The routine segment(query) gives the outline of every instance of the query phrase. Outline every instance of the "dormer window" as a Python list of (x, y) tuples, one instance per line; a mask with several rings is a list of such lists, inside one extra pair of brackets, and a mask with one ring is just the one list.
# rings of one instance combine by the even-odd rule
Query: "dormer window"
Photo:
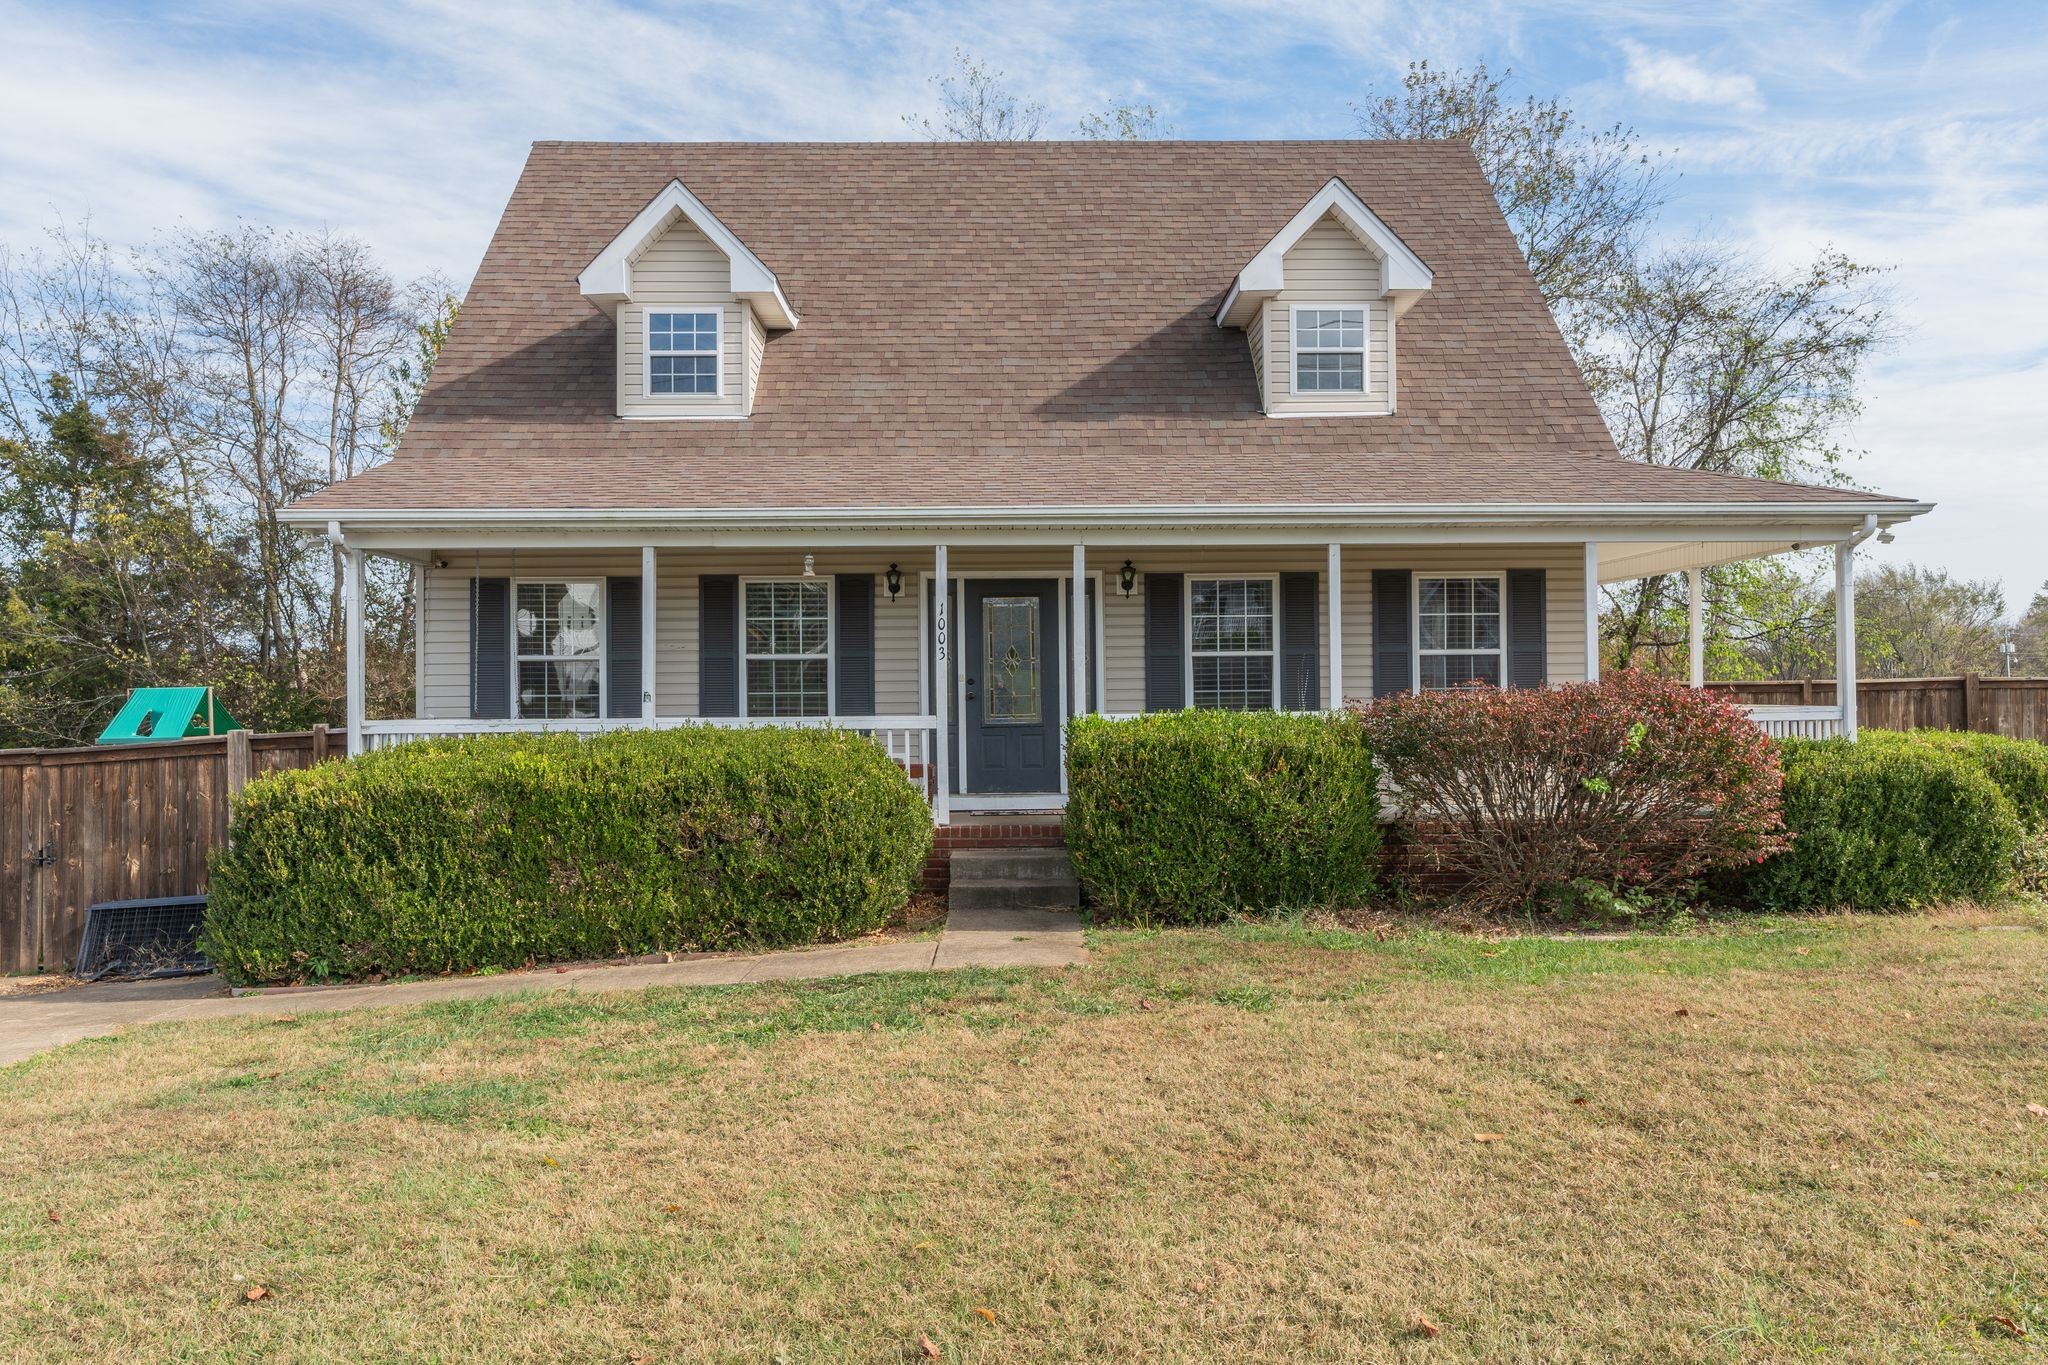
[(716, 395), (720, 394), (718, 355), (721, 317), (717, 311), (693, 312), (648, 312), (648, 391), (650, 395)]
[(1296, 359), (1294, 388), (1297, 393), (1339, 392), (1364, 393), (1366, 386), (1366, 309), (1295, 307), (1292, 312)]

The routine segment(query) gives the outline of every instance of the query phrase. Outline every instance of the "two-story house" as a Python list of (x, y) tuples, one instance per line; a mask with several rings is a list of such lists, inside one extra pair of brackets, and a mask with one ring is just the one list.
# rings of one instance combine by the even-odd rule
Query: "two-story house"
[[(1692, 573), (1707, 565), (1832, 544), (1846, 598), (1855, 544), (1927, 506), (1874, 494), (1650, 466), (1621, 460), (1470, 153), (1457, 143), (851, 144), (543, 144), (535, 146), (397, 457), (297, 504), (289, 518), (345, 547), (353, 587), (366, 554), (410, 560), (419, 596), (416, 715), (364, 715), (360, 613), (351, 613), (350, 750), (426, 735), (641, 725), (837, 723), (871, 732), (931, 794), (935, 817), (1059, 808), (1063, 718), (1194, 706), (1310, 710), (1407, 688), (1552, 685), (1596, 677), (1599, 585), (1653, 573)], [(1760, 713), (1779, 732), (1854, 732), (1853, 686), (1841, 706)]]

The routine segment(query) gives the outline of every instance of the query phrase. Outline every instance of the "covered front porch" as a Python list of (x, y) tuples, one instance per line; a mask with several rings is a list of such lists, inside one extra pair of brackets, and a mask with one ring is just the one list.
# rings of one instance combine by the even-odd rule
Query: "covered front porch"
[[(1050, 812), (1064, 807), (1063, 721), (1078, 714), (1121, 716), (1194, 705), (1312, 712), (1394, 691), (1469, 683), (1542, 687), (1598, 678), (1598, 587), (1656, 571), (1688, 573), (1694, 585), (1694, 685), (1701, 685), (1699, 569), (1818, 542), (1836, 545), (1846, 657), (1853, 657), (1853, 554), (1875, 524), (1731, 527), (1712, 540), (1683, 525), (1151, 526), (947, 529), (943, 540), (880, 528), (756, 529), (707, 534), (676, 526), (642, 526), (598, 536), (551, 528), (328, 528), (345, 550), (348, 596), (348, 735), (351, 754), (431, 736), (685, 726), (837, 726), (870, 735), (928, 797), (937, 824), (968, 814)], [(410, 562), (417, 598), (414, 716), (370, 716), (364, 709), (362, 565), (374, 553)], [(1854, 735), (1854, 685), (1835, 706), (1750, 708), (1773, 735)]]

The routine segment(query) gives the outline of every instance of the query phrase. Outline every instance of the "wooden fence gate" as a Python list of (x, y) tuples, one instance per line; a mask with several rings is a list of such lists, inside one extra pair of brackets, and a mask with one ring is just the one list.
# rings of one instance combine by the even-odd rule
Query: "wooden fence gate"
[(306, 767), (343, 752), (322, 726), (306, 732), (260, 735), (239, 731), (224, 736), (91, 748), (0, 751), (0, 973), (65, 969), (77, 950), (88, 905), (101, 901), (200, 894), (206, 886), (208, 852), (226, 836), (230, 797), (255, 775)]

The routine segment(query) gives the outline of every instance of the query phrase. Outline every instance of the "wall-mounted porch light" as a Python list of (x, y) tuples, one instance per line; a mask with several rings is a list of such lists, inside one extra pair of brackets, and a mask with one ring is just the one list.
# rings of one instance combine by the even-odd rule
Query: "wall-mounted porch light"
[(813, 554), (805, 554), (803, 561), (802, 576), (807, 579), (816, 577)]
[(1133, 594), (1137, 572), (1131, 560), (1127, 558), (1124, 562), (1119, 572), (1119, 579), (1122, 595), (1127, 597)]
[(891, 562), (885, 574), (885, 587), (889, 598), (893, 601), (899, 597), (903, 587), (903, 578), (899, 565)]

